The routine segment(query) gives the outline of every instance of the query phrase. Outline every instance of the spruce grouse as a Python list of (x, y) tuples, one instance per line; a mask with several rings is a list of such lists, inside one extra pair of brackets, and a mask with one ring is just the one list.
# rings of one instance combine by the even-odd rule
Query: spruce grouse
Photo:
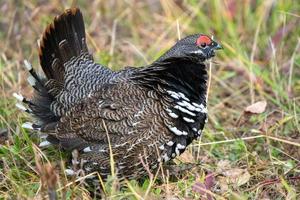
[[(111, 172), (110, 160), (112, 155), (117, 173), (122, 178), (137, 178), (148, 174), (146, 169), (155, 170), (161, 162), (166, 162), (181, 154), (192, 141), (200, 136), (207, 118), (206, 98), (207, 86), (207, 73), (204, 61), (214, 56), (214, 51), (221, 48), (219, 44), (206, 35), (200, 34), (192, 35), (180, 40), (169, 50), (157, 60), (148, 66), (136, 68), (131, 67), (115, 72), (100, 64), (96, 64), (86, 45), (85, 29), (82, 14), (78, 8), (71, 8), (55, 18), (53, 22), (47, 26), (39, 45), (39, 52), (40, 64), (46, 77), (39, 76), (26, 60), (24, 63), (29, 72), (28, 82), (34, 89), (34, 97), (29, 101), (19, 94), (13, 94), (21, 103), (16, 104), (20, 108), (29, 113), (37, 119), (35, 123), (24, 123), (23, 127), (39, 131), (46, 136), (39, 146), (43, 147), (53, 143), (67, 152), (75, 150), (79, 153), (77, 158), (72, 163), (79, 164), (85, 173), (91, 173), (97, 171), (105, 179)], [(74, 172), (71, 168), (65, 171), (69, 174), (73, 174)]]

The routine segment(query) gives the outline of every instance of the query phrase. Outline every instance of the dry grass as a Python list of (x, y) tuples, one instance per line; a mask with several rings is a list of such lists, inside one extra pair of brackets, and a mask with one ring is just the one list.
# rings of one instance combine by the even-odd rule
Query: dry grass
[[(183, 170), (175, 180), (166, 174), (155, 181), (151, 178), (142, 182), (128, 181), (122, 189), (113, 177), (104, 184), (105, 198), (116, 199), (157, 199), (162, 198), (185, 199), (300, 199), (300, 193), (300, 46), (300, 4), (296, 1), (250, 0), (246, 1), (224, 0), (205, 0), (201, 1), (191, 0), (106, 1), (98, 0), (86, 2), (78, 0), (77, 5), (81, 8), (85, 19), (89, 46), (96, 60), (114, 69), (119, 69), (125, 65), (140, 66), (151, 62), (165, 51), (179, 38), (189, 34), (201, 32), (213, 35), (225, 48), (223, 52), (219, 52), (211, 67), (211, 81), (209, 95), (209, 120), (201, 140), (193, 143), (187, 152), (176, 160), (177, 167), (183, 167), (183, 163), (197, 164), (190, 170)], [(72, 1), (17, 1), (1, 0), (0, 5), (0, 81), (1, 85), (0, 116), (0, 169), (0, 199), (41, 199), (56, 195), (60, 199), (92, 199), (82, 178), (77, 180), (67, 178), (64, 172), (65, 155), (54, 148), (42, 151), (36, 146), (37, 140), (34, 133), (21, 129), (19, 125), (29, 117), (19, 112), (14, 108), (15, 100), (11, 97), (13, 92), (20, 91), (28, 97), (32, 92), (26, 81), (26, 75), (22, 62), (26, 58), (38, 69), (37, 42), (46, 25), (53, 17), (72, 5)], [(259, 114), (246, 114), (243, 109), (259, 100), (266, 100), (267, 104), (266, 110)]]

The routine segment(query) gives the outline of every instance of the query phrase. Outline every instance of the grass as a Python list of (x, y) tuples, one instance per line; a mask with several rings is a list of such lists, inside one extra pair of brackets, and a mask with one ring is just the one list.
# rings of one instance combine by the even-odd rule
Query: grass
[[(300, 36), (300, 4), (294, 0), (278, 1), (251, 0), (247, 1), (222, 0), (150, 1), (106, 1), (96, 0), (88, 3), (78, 0), (77, 4), (81, 9), (84, 15), (88, 37), (88, 43), (96, 61), (103, 63), (116, 70), (126, 66), (140, 66), (152, 62), (171, 46), (179, 37), (200, 32), (212, 35), (224, 46), (224, 50), (218, 53), (211, 66), (211, 81), (209, 93), (209, 121), (201, 139), (193, 143), (184, 154), (175, 160), (178, 167), (188, 163), (198, 164), (191, 169), (182, 172), (173, 180), (166, 174), (156, 180), (149, 178), (142, 182), (132, 181), (126, 182), (124, 187), (120, 187), (118, 182), (113, 176), (105, 184), (105, 197), (111, 199), (157, 199), (161, 198), (188, 199), (299, 199), (300, 195)], [(36, 146), (39, 142), (34, 133), (20, 128), (20, 124), (28, 120), (28, 116), (21, 113), (15, 108), (12, 93), (21, 91), (24, 95), (29, 97), (32, 91), (26, 82), (26, 73), (22, 65), (23, 60), (27, 59), (38, 69), (37, 41), (46, 25), (58, 14), (72, 5), (72, 1), (24, 1), (11, 1), (5, 0), (0, 3), (0, 10), (4, 15), (0, 15), (0, 82), (1, 86), (0, 103), (0, 158), (0, 199), (43, 199), (49, 190), (56, 191), (59, 199), (92, 199), (83, 181), (70, 178), (64, 174), (64, 163), (67, 156), (53, 147), (43, 151)], [(267, 103), (266, 110), (259, 114), (247, 114), (243, 111), (247, 106), (264, 99)]]

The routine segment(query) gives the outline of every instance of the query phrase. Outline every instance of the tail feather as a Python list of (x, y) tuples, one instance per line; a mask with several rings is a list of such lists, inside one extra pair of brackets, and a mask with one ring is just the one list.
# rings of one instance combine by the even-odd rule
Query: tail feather
[[(18, 103), (17, 106), (24, 111), (28, 112), (38, 119), (38, 123), (24, 123), (22, 127), (40, 131), (48, 134), (46, 140), (54, 144), (59, 144), (62, 142), (56, 137), (55, 132), (56, 126), (65, 108), (56, 98), (63, 89), (64, 87), (65, 67), (73, 58), (81, 56), (92, 59), (92, 57), (89, 53), (86, 43), (85, 29), (82, 14), (78, 8), (72, 8), (65, 11), (62, 15), (55, 17), (54, 21), (48, 26), (44, 32), (39, 44), (39, 54), (40, 64), (45, 75), (45, 78), (38, 75), (29, 62), (25, 60), (24, 64), (29, 73), (28, 82), (35, 90), (33, 99), (29, 100), (18, 94), (14, 94), (14, 97), (22, 103)], [(83, 144), (80, 139), (75, 138), (71, 143), (78, 146)], [(45, 142), (40, 145), (46, 147), (49, 143)], [(70, 143), (69, 140), (65, 143)]]
[(34, 70), (32, 66), (29, 62), (28, 60), (24, 60), (24, 65), (25, 67), (28, 71), (37, 81), (41, 82), (40, 78)]
[(32, 110), (28, 108), (26, 108), (23, 104), (19, 103), (16, 103), (15, 106), (19, 109), (23, 111), (28, 113), (32, 113)]
[(32, 103), (32, 102), (28, 100), (20, 94), (14, 93), (13, 92), (13, 96), (19, 101), (15, 104), (17, 108), (23, 111), (30, 113), (32, 113), (32, 110), (29, 108), (26, 108), (26, 104), (27, 106), (28, 107), (33, 104)]
[(43, 81), (33, 68), (31, 64), (26, 60), (24, 60), (24, 65), (27, 70), (30, 74), (27, 79), (27, 82), (37, 91), (42, 92), (46, 92), (46, 90), (44, 86), (44, 82), (46, 81)]
[(26, 101), (26, 97), (25, 99), (21, 94), (13, 93), (13, 95), (17, 100), (21, 102)]
[(72, 8), (65, 11), (62, 15), (58, 16), (54, 19), (54, 22), (49, 25), (43, 35), (40, 45), (39, 53), (40, 61), (43, 70), (45, 74), (48, 79), (53, 79), (63, 81), (64, 68), (64, 64), (69, 61), (74, 57), (79, 56), (81, 53), (88, 52), (85, 40), (85, 29), (82, 14), (78, 8)]
[(36, 90), (34, 98), (30, 101), (33, 102), (29, 106), (34, 116), (41, 120), (43, 124), (46, 124), (59, 121), (61, 110), (63, 108), (56, 100), (56, 96), (63, 90), (64, 80), (65, 66), (72, 58), (77, 57), (83, 54), (89, 55), (85, 40), (85, 29), (82, 14), (78, 8), (72, 8), (67, 10), (61, 15), (56, 17), (52, 23), (48, 25), (41, 39), (39, 47), (39, 57), (41, 66), (46, 78), (40, 78), (34, 70), (27, 60), (24, 63), (30, 74), (28, 82)]
[(28, 78), (27, 79), (28, 83), (34, 88), (34, 96), (35, 97), (30, 100), (26, 99), (22, 95), (15, 93), (13, 95), (17, 100), (23, 103), (24, 104), (18, 103), (15, 105), (21, 110), (27, 112), (31, 114), (39, 120), (41, 124), (47, 124), (54, 121), (58, 121), (59, 120), (59, 116), (55, 115), (55, 114), (51, 109), (50, 107), (52, 102), (55, 101), (55, 96), (50, 93), (52, 92), (49, 92), (49, 88), (47, 88), (47, 79), (40, 77), (33, 68), (31, 64), (26, 60), (24, 60), (24, 65), (27, 70), (28, 70), (29, 74)]
[(26, 122), (22, 124), (22, 127), (26, 129), (28, 129), (40, 131), (41, 130), (41, 126), (30, 122)]

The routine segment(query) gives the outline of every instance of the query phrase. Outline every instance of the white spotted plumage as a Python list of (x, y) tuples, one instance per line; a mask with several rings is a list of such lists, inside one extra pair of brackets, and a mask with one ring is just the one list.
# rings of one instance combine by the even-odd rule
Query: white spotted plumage
[(173, 118), (177, 119), (179, 116), (173, 112), (168, 112), (168, 115)]
[(182, 99), (187, 100), (185, 101), (190, 101), (183, 93), (179, 92), (178, 93)]
[(164, 148), (165, 150), (164, 145), (163, 145), (159, 146), (160, 151), (161, 150), (164, 150)]
[(88, 153), (86, 152), (91, 152), (92, 150), (90, 146), (89, 146), (85, 148), (84, 147), (83, 152)]
[(39, 144), (39, 147), (44, 148), (42, 147), (46, 147), (52, 145), (49, 141), (46, 140), (42, 142)]
[(182, 112), (192, 116), (196, 116), (196, 114), (178, 105), (177, 105), (175, 106), (174, 107), (174, 108), (180, 110)]
[(71, 169), (66, 169), (65, 172), (65, 174), (69, 176), (73, 176), (75, 173), (75, 171)]
[(192, 102), (192, 106), (193, 105), (196, 107), (201, 108), (202, 103), (201, 105), (194, 102)]
[(180, 101), (182, 102), (177, 102), (177, 104), (188, 109), (188, 110), (193, 111), (200, 112), (201, 109), (194, 106), (188, 102), (186, 101)]
[(179, 143), (176, 145), (176, 148), (181, 149), (185, 149), (185, 146)]
[(188, 117), (183, 117), (183, 120), (189, 123), (195, 123), (195, 120), (194, 119), (186, 118)]
[(179, 100), (180, 99), (180, 95), (177, 93), (173, 91), (169, 90), (167, 90), (167, 92), (169, 95), (175, 99)]
[(164, 162), (166, 162), (170, 160), (170, 158), (167, 154), (166, 152), (163, 156), (162, 154), (162, 158)]
[(202, 129), (198, 130), (197, 134), (199, 137), (202, 133), (202, 130), (200, 130)]
[(174, 142), (172, 141), (170, 141), (166, 143), (168, 146), (173, 146)]
[(181, 131), (178, 129), (176, 128), (178, 127), (172, 127), (170, 126), (168, 127), (170, 131), (172, 131), (175, 135), (179, 136), (183, 135), (187, 135), (188, 133), (185, 131)]

